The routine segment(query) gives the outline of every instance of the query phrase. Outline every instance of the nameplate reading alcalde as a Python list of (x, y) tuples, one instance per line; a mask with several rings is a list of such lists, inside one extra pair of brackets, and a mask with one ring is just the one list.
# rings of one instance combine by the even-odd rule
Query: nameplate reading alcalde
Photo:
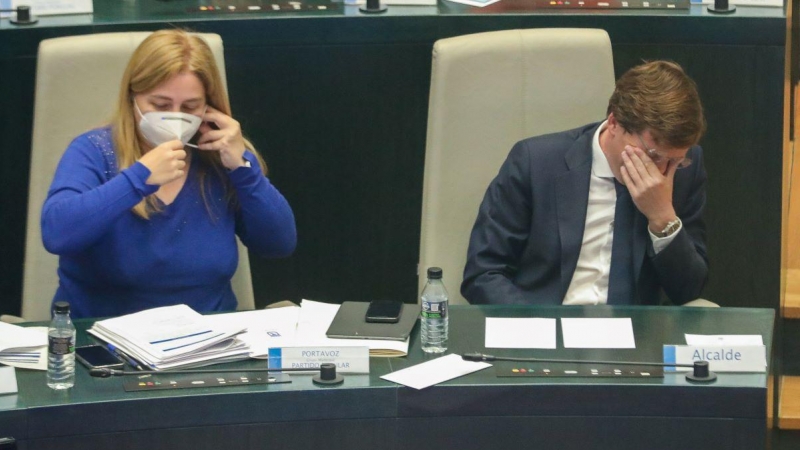
[[(677, 345), (663, 345), (664, 363), (692, 364), (696, 361), (708, 361), (710, 371), (719, 372), (765, 372), (767, 367), (765, 346), (699, 346)], [(692, 369), (686, 368), (665, 367), (665, 371), (687, 371)]]
[(335, 363), (337, 372), (354, 374), (358, 373), (369, 374), (369, 348), (365, 346), (357, 347), (294, 347), (270, 348), (268, 352), (268, 368), (308, 368), (310, 372), (319, 369), (321, 363)]

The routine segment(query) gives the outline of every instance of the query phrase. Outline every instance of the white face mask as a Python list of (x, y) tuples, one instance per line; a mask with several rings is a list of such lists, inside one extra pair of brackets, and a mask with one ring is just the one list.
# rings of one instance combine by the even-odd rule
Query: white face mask
[(133, 102), (137, 111), (141, 117), (139, 124), (139, 130), (151, 145), (156, 146), (172, 140), (178, 139), (185, 144), (196, 134), (202, 122), (202, 118), (191, 114), (180, 112), (164, 112), (156, 111), (143, 114), (135, 100)]

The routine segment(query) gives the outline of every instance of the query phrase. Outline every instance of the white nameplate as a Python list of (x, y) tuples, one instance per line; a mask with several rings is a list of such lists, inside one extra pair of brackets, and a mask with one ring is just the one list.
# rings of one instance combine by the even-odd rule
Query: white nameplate
[[(730, 0), (729, 5), (748, 6), (778, 7), (783, 7), (783, 0)], [(714, 0), (691, 0), (691, 4), (714, 4)]]
[(16, 380), (15, 368), (11, 366), (0, 366), (0, 394), (8, 394), (17, 393), (18, 391), (17, 378)]
[[(692, 364), (696, 361), (708, 361), (710, 370), (714, 372), (765, 372), (767, 367), (765, 346), (699, 346), (677, 345), (663, 345), (664, 363)], [(677, 367), (666, 367), (664, 371), (688, 371), (692, 368)]]
[(320, 364), (327, 363), (334, 363), (338, 373), (369, 373), (369, 347), (294, 347), (270, 348), (268, 352), (268, 368), (308, 368), (310, 372), (319, 368)]
[[(93, 13), (93, 0), (0, 0), (0, 9), (11, 9), (20, 6), (29, 6), (31, 15), (37, 16), (72, 14), (89, 14)], [(2, 17), (9, 17), (12, 13), (2, 13)]]

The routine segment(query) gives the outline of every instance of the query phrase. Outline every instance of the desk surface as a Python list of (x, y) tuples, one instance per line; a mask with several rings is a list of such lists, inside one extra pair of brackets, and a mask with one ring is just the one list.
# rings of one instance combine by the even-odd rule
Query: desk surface
[[(44, 372), (18, 370), (19, 395), (0, 396), (0, 435), (9, 435), (27, 443), (27, 448), (76, 448), (125, 435), (134, 449), (142, 436), (158, 436), (160, 444), (150, 448), (213, 448), (213, 443), (227, 442), (231, 448), (256, 448), (252, 435), (304, 432), (303, 437), (287, 448), (312, 448), (321, 442), (316, 430), (324, 430), (341, 439), (327, 448), (374, 448), (374, 440), (356, 441), (344, 436), (395, 436), (388, 448), (440, 448), (443, 442), (457, 442), (459, 447), (479, 449), (488, 443), (506, 442), (510, 445), (535, 437), (541, 442), (576, 449), (579, 445), (561, 434), (579, 424), (577, 438), (586, 439), (608, 436), (597, 448), (634, 448), (645, 443), (648, 448), (671, 448), (689, 437), (715, 433), (715, 439), (698, 441), (705, 448), (764, 448), (767, 374), (719, 374), (718, 382), (708, 385), (689, 384), (680, 373), (652, 379), (610, 378), (498, 378), (491, 368), (420, 391), (381, 380), (379, 376), (419, 363), (430, 357), (420, 351), (418, 332), (414, 332), (408, 357), (392, 359), (372, 358), (370, 375), (346, 375), (343, 386), (317, 388), (307, 375), (294, 375), (290, 384), (125, 393), (122, 388), (122, 378), (94, 379), (78, 365), (76, 387), (64, 393), (46, 389)], [(450, 353), (478, 351), (513, 356), (660, 361), (662, 344), (684, 344), (683, 334), (760, 334), (771, 353), (774, 312), (768, 309), (723, 309), (644, 307), (452, 307)], [(484, 349), (484, 317), (631, 317), (638, 348), (626, 350), (564, 349), (559, 336), (558, 350)], [(241, 367), (256, 367), (264, 362), (246, 362)], [(79, 335), (79, 345), (89, 340), (84, 332)], [(702, 448), (693, 444), (681, 448)], [(78, 322), (82, 329), (89, 322)]]

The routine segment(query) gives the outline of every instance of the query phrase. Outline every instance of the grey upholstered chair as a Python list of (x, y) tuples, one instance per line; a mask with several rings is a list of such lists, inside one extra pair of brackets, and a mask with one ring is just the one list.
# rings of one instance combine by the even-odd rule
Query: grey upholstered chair
[[(22, 307), (22, 317), (26, 320), (45, 320), (50, 318), (50, 304), (58, 285), (57, 270), (58, 258), (44, 250), (41, 237), (40, 220), (41, 209), (58, 162), (63, 152), (74, 137), (85, 131), (103, 124), (111, 117), (123, 72), (132, 53), (142, 40), (151, 33), (145, 32), (84, 35), (44, 40), (39, 44), (28, 208)], [(233, 280), (233, 288), (239, 302), (239, 309), (253, 309), (254, 301), (248, 253), (239, 242), (239, 265)], [(225, 81), (223, 42), (218, 34), (201, 34), (212, 49)]]
[(483, 195), (515, 142), (527, 137), (568, 129), (603, 119), (615, 82), (610, 39), (605, 31), (592, 29), (530, 29), (482, 33), (440, 40), (434, 44), (424, 179), (419, 274), (420, 293), (424, 285), (427, 266), (443, 267), (444, 279), (452, 303), (465, 303), (460, 291), (470, 233)]

